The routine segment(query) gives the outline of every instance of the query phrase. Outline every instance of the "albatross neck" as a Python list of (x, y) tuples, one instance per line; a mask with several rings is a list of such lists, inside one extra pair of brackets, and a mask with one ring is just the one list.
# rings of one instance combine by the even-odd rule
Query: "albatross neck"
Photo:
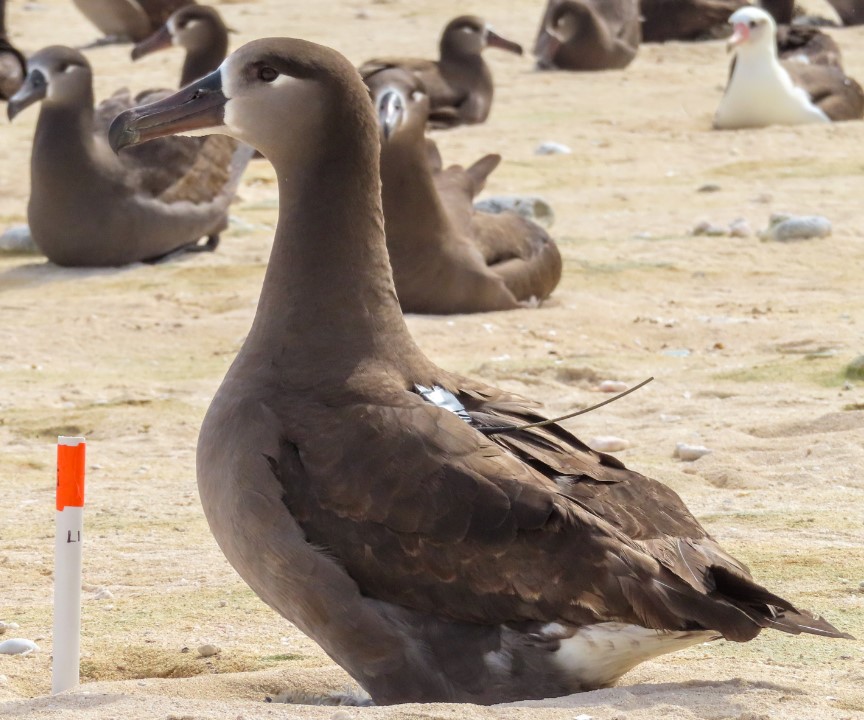
[(34, 185), (39, 184), (45, 190), (56, 184), (63, 186), (73, 177), (88, 178), (93, 164), (94, 123), (93, 92), (91, 87), (72, 102), (56, 103), (43, 101), (40, 109), (34, 136), (31, 164)]
[(187, 51), (181, 74), (180, 86), (184, 87), (201, 78), (218, 68), (227, 55), (228, 47), (228, 41), (227, 34), (214, 31), (207, 42), (192, 48)]
[(289, 159), (271, 158), (278, 175), (280, 212), (274, 242), (250, 339), (280, 347), (281, 356), (290, 355), (293, 367), (318, 369), (351, 367), (369, 359), (403, 364), (420, 353), (406, 327), (395, 292), (385, 241), (380, 191), (378, 138), (368, 99), (362, 96), (358, 102), (369, 105), (369, 112), (345, 113), (339, 118), (330, 118), (320, 137), (301, 140), (302, 148)]

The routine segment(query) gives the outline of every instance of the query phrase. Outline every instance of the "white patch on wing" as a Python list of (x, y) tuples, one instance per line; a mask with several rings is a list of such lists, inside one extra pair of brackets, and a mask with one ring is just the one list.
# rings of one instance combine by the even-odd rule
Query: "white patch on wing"
[[(638, 664), (654, 657), (706, 642), (717, 637), (717, 633), (709, 631), (660, 631), (623, 623), (607, 622), (579, 628), (572, 637), (560, 639), (560, 649), (553, 654), (554, 661), (562, 671), (581, 685), (588, 687), (599, 687), (608, 686)], [(554, 637), (560, 635), (565, 628), (554, 623), (544, 626), (542, 632)]]

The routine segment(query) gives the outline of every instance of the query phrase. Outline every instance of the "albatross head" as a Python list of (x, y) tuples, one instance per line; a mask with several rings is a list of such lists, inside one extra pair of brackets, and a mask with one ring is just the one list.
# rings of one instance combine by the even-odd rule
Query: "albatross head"
[[(316, 143), (324, 127), (336, 124), (350, 135), (349, 123), (361, 124), (374, 122), (365, 89), (354, 67), (340, 54), (330, 49), (307, 41), (285, 38), (268, 38), (247, 43), (229, 56), (217, 70), (160, 101), (128, 110), (116, 117), (109, 130), (109, 141), (115, 152), (124, 147), (173, 134), (226, 134), (254, 147), (275, 164), (285, 156), (297, 159)], [(369, 112), (357, 112), (359, 106)]]
[(14, 119), (23, 109), (38, 101), (57, 106), (62, 105), (73, 105), (88, 97), (92, 90), (92, 72), (89, 62), (79, 51), (63, 46), (50, 46), (35, 53), (28, 61), (28, 71), (23, 84), (8, 102), (7, 113), (10, 120)]
[(179, 46), (189, 51), (207, 47), (214, 39), (227, 34), (228, 30), (221, 17), (215, 9), (202, 5), (187, 5), (174, 12), (160, 29), (134, 46), (130, 57), (135, 60), (155, 52), (174, 46)]
[(739, 9), (729, 17), (729, 22), (733, 27), (733, 33), (727, 42), (727, 50), (761, 49), (776, 52), (776, 25), (771, 15), (767, 12), (757, 7), (748, 6)]
[(368, 75), (365, 80), (374, 104), (380, 130), (382, 142), (389, 142), (395, 137), (405, 136), (414, 139), (423, 136), (429, 112), (429, 98), (421, 81), (411, 73), (399, 68), (388, 68)]
[(447, 50), (464, 55), (478, 55), (487, 47), (494, 47), (520, 55), (523, 51), (521, 45), (500, 36), (482, 18), (475, 16), (460, 16), (449, 22), (443, 32), (441, 40), (442, 55)]

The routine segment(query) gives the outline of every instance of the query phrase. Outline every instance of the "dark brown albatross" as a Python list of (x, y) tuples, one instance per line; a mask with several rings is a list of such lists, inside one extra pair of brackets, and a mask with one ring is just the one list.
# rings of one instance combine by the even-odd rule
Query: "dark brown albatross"
[[(227, 211), (252, 150), (228, 138), (168, 138), (150, 146), (133, 148), (117, 157), (107, 145), (107, 127), (113, 117), (134, 104), (127, 90), (120, 90), (94, 109), (92, 69), (84, 55), (71, 47), (51, 46), (32, 55), (25, 83), (7, 105), (10, 121), (32, 103), (41, 102), (31, 155), (31, 191), (28, 207), (28, 221), (33, 241), (49, 260), (64, 266), (118, 266), (139, 261), (155, 261), (177, 252), (214, 249), (227, 223)], [(142, 103), (142, 97), (163, 98), (166, 92), (150, 91), (135, 99)], [(207, 244), (196, 245), (201, 238), (207, 238)]]
[(490, 113), (494, 91), (492, 74), (481, 54), (486, 47), (494, 47), (521, 55), (521, 46), (496, 34), (483, 19), (475, 16), (461, 16), (450, 21), (443, 31), (440, 42), (440, 56), (438, 61), (416, 58), (384, 58), (368, 60), (358, 68), (363, 77), (384, 69), (398, 67), (413, 73), (421, 80), (430, 98), (429, 122), (434, 127), (445, 128), (463, 124), (484, 123)]
[(767, 627), (840, 638), (843, 633), (756, 584), (743, 565), (724, 552), (665, 485), (626, 469), (616, 459), (592, 451), (559, 425), (488, 436), (483, 427), (518, 424), (541, 417), (534, 405), (490, 386), (440, 369), (414, 344), (400, 311), (387, 258), (379, 186), (378, 131), (372, 104), (354, 68), (337, 52), (300, 40), (264, 38), (241, 47), (216, 72), (165, 101), (125, 112), (110, 128), (114, 148), (193, 128), (227, 133), (258, 148), (278, 169), (280, 217), (255, 321), (205, 418), (198, 445), (198, 480), (204, 512), (226, 557), (260, 597), (314, 639), (380, 703), (423, 701), (495, 702), (560, 695), (614, 683), (626, 670), (653, 656), (720, 636), (745, 642)]
[(502, 158), (489, 154), (466, 170), (459, 165), (433, 172), (428, 156), (431, 151), (440, 163), (434, 143), (424, 136), (430, 101), (417, 77), (399, 68), (390, 68), (368, 75), (365, 81), (372, 95), (381, 128), (382, 147), (381, 158), (382, 195), (388, 253), (400, 304), (404, 312), (444, 314), (504, 310), (522, 307), (525, 301), (546, 299), (561, 277), (561, 258), (555, 243), (541, 227), (514, 213), (495, 215), (474, 211), (473, 199)]

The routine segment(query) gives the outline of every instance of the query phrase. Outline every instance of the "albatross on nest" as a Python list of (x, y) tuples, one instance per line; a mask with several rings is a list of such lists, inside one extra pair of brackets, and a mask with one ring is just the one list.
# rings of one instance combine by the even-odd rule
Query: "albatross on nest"
[[(69, 266), (117, 266), (139, 261), (154, 261), (179, 251), (214, 249), (227, 223), (227, 210), (252, 151), (228, 138), (169, 138), (151, 146), (132, 149), (116, 157), (107, 144), (107, 127), (115, 115), (134, 104), (127, 90), (119, 91), (94, 109), (92, 71), (87, 59), (78, 50), (54, 45), (37, 52), (30, 59), (26, 82), (8, 103), (8, 116), (13, 120), (26, 106), (42, 101), (31, 154), (31, 190), (27, 218), (34, 243), (54, 263)], [(165, 91), (151, 91), (135, 99), (139, 103), (148, 98), (165, 97)], [(195, 245), (202, 238), (207, 238), (207, 245)]]
[[(822, 123), (859, 117), (864, 109), (864, 94), (856, 82), (847, 77), (837, 65), (811, 65), (793, 62), (778, 62), (775, 34), (777, 26), (770, 14), (756, 7), (745, 7), (735, 12), (729, 20), (735, 29), (727, 44), (736, 53), (726, 89), (714, 118), (714, 127), (722, 129), (761, 127), (774, 124)], [(802, 84), (796, 85), (790, 73)]]
[(616, 458), (593, 451), (558, 424), (517, 430), (543, 416), (535, 404), (483, 383), (439, 368), (415, 345), (401, 313), (388, 261), (380, 193), (378, 129), (372, 102), (354, 67), (335, 51), (297, 39), (261, 39), (241, 47), (219, 70), (162, 102), (125, 111), (109, 131), (115, 149), (181, 131), (223, 132), (252, 145), (275, 165), (281, 212), (253, 327), (208, 410), (198, 444), (198, 479), (203, 509), (225, 556), (259, 596), (320, 645), (380, 703), (435, 701), (489, 703), (556, 696), (611, 685), (627, 670), (652, 657), (719, 637), (747, 642), (766, 628), (831, 637), (847, 637), (828, 623), (757, 585), (744, 565), (719, 548), (669, 487), (625, 468)]
[[(388, 252), (402, 311), (441, 314), (504, 310), (522, 307), (525, 301), (546, 299), (561, 278), (561, 259), (557, 247), (545, 231), (536, 224), (512, 212), (496, 215), (474, 211), (473, 200), (501, 159), (499, 155), (487, 155), (466, 170), (459, 165), (441, 169), (436, 146), (424, 136), (430, 101), (417, 77), (399, 68), (390, 68), (368, 75), (365, 81), (372, 95), (381, 128), (381, 166), (383, 205)], [(436, 163), (430, 166), (430, 152)]]
[(491, 110), (494, 88), (492, 74), (481, 54), (486, 47), (494, 47), (521, 55), (523, 51), (521, 46), (496, 34), (484, 20), (475, 16), (460, 16), (449, 22), (442, 34), (440, 42), (440, 57), (438, 61), (416, 58), (383, 58), (366, 61), (359, 68), (361, 75), (366, 76), (384, 69), (399, 67), (414, 73), (423, 84), (430, 97), (429, 121), (432, 126), (443, 128), (464, 124), (476, 124), (485, 122)]

